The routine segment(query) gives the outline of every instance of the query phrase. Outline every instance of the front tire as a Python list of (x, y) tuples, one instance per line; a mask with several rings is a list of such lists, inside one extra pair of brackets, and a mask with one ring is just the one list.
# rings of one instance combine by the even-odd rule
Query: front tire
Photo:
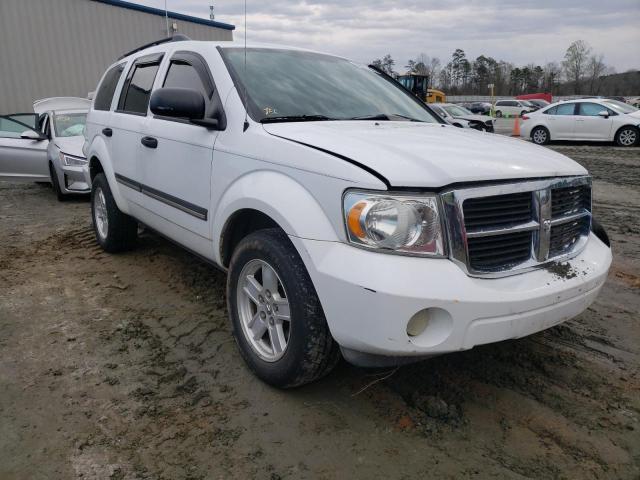
[(136, 220), (120, 211), (111, 192), (106, 176), (102, 172), (94, 178), (92, 183), (91, 200), (91, 205), (93, 226), (97, 241), (104, 250), (111, 253), (115, 253), (133, 249), (137, 240), (137, 224)]
[(497, 110), (495, 114), (497, 118), (502, 118), (503, 115), (501, 111)]
[(618, 146), (625, 147), (632, 147), (638, 144), (639, 138), (640, 137), (639, 132), (637, 128), (632, 126), (624, 126), (618, 130), (615, 137), (615, 141)]
[(64, 194), (60, 186), (57, 174), (54, 167), (52, 163), (49, 163), (49, 169), (51, 181), (54, 193), (56, 194), (58, 201), (63, 201), (66, 199)]
[(227, 284), (227, 302), (233, 333), (241, 354), (250, 369), (264, 382), (280, 388), (296, 387), (312, 382), (329, 373), (337, 363), (340, 357), (338, 346), (331, 335), (320, 302), (305, 266), (286, 234), (278, 229), (265, 229), (253, 233), (244, 238), (236, 248), (231, 259)]
[(538, 127), (534, 128), (531, 133), (531, 138), (533, 142), (538, 145), (547, 145), (550, 141), (550, 134), (548, 130), (544, 127)]

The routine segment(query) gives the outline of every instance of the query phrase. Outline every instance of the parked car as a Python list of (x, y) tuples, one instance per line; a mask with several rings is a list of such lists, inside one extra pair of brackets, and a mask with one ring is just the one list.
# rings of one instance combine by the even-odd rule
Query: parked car
[(510, 138), (479, 134), (445, 124), (422, 102), (386, 74), (338, 57), (294, 48), (170, 39), (136, 50), (110, 66), (102, 78), (87, 118), (85, 151), (89, 160), (92, 218), (97, 242), (109, 253), (134, 248), (140, 222), (226, 271), (228, 310), (234, 338), (247, 365), (264, 381), (283, 388), (302, 385), (329, 373), (341, 355), (354, 364), (366, 366), (394, 365), (537, 332), (574, 317), (590, 305), (605, 281), (612, 257), (605, 234), (591, 218), (591, 180), (585, 168), (557, 152)]
[(544, 144), (554, 140), (611, 141), (615, 141), (619, 146), (628, 147), (638, 145), (640, 137), (640, 109), (616, 100), (602, 99), (589, 99), (587, 100), (576, 100), (557, 103), (536, 112), (528, 114), (522, 117), (521, 136), (525, 138), (531, 138), (534, 143)]
[(472, 128), (472, 122), (468, 121), (469, 120), (455, 118), (448, 114), (442, 107), (445, 104), (441, 103), (436, 104), (429, 104), (429, 107), (447, 123), (456, 127), (463, 128)]
[(468, 110), (475, 114), (488, 115), (490, 114), (492, 108), (492, 104), (487, 102), (473, 102), (464, 106), (468, 109)]
[(510, 116), (511, 117), (520, 116), (533, 111), (537, 109), (527, 102), (529, 101), (512, 99), (510, 100), (498, 100), (495, 105), (495, 113), (496, 117)]
[(0, 118), (0, 178), (15, 181), (50, 181), (60, 201), (70, 194), (90, 194), (90, 188), (86, 182), (83, 167), (87, 162), (82, 153), (82, 146), (84, 142), (83, 131), (90, 100), (71, 97), (56, 97), (36, 101), (33, 105), (34, 112), (8, 115)]
[[(447, 103), (439, 104), (438, 103), (436, 112), (451, 124), (458, 121), (463, 120), (468, 122), (470, 128), (482, 131), (494, 132), (493, 119), (486, 115), (476, 115), (459, 105)], [(432, 109), (435, 106), (431, 105)]]
[(543, 99), (529, 99), (527, 101), (537, 107), (536, 109), (541, 109), (551, 104), (547, 101)]

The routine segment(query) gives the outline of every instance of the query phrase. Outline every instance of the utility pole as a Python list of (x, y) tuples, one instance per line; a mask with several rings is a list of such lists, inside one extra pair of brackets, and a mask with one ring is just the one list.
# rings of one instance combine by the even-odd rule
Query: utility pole
[(167, 0), (165, 0), (165, 14), (166, 30), (166, 34), (168, 38), (170, 36), (169, 31), (168, 11), (167, 6)]

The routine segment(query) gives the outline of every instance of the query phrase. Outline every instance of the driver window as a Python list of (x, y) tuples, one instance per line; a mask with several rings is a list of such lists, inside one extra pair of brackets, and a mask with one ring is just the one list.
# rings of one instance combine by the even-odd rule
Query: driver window
[(21, 134), (27, 130), (31, 131), (34, 129), (30, 126), (22, 123), (7, 117), (0, 117), (0, 138), (12, 138), (19, 139)]
[(208, 91), (196, 69), (191, 65), (182, 61), (172, 61), (166, 76), (163, 87), (172, 88), (185, 88), (198, 91), (202, 94), (208, 107), (211, 98), (210, 94), (213, 92)]
[(588, 103), (584, 102), (579, 104), (579, 115), (584, 116), (598, 116), (599, 113), (603, 111), (608, 111), (608, 109), (601, 105), (593, 103)]

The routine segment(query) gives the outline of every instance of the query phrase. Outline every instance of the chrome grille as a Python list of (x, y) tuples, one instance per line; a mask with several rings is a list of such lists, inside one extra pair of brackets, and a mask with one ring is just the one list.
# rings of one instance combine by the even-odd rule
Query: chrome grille
[(476, 276), (501, 276), (519, 272), (545, 263), (551, 260), (560, 260), (575, 254), (583, 248), (588, 238), (591, 221), (591, 177), (570, 177), (507, 183), (461, 189), (443, 193), (442, 197), (450, 249), (450, 257), (470, 274)]

